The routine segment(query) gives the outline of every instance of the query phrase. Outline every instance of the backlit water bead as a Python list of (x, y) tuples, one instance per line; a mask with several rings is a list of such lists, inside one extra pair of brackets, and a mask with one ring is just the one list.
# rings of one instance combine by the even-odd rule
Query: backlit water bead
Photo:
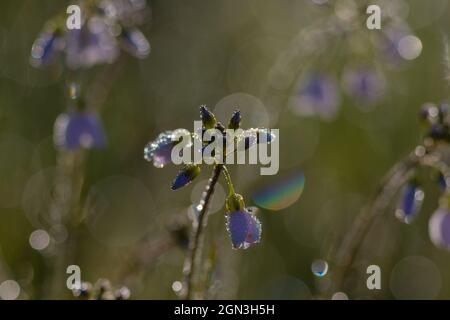
[(276, 181), (271, 183), (266, 186), (259, 189), (254, 193), (253, 198), (257, 206), (270, 210), (278, 211), (288, 207), (295, 203), (300, 197), (303, 192), (305, 184), (305, 178), (302, 172), (297, 171), (292, 173), (288, 176), (280, 178)]
[(311, 265), (311, 270), (315, 276), (322, 277), (326, 275), (328, 271), (328, 264), (325, 260), (317, 259), (318, 260), (314, 260)]
[(251, 129), (244, 130), (242, 134), (237, 137), (237, 146), (238, 150), (246, 150), (258, 144), (263, 143), (267, 143), (269, 144), (276, 139), (276, 135), (272, 130), (264, 128), (249, 128)]
[(404, 186), (397, 209), (395, 212), (396, 217), (400, 219), (402, 222), (409, 223), (413, 220), (416, 215), (420, 210), (424, 199), (424, 193), (422, 189), (414, 182), (410, 182)]
[(429, 221), (429, 235), (431, 240), (436, 246), (450, 250), (450, 210), (445, 208), (439, 208), (434, 212)]
[(178, 281), (174, 281), (172, 284), (172, 290), (178, 295), (182, 291), (183, 287), (183, 286), (182, 282)]
[[(158, 168), (162, 168), (171, 161), (171, 155), (173, 147), (177, 144), (176, 138), (188, 135), (190, 135), (189, 131), (185, 129), (178, 129), (173, 131), (166, 131), (160, 134), (155, 140), (148, 143), (144, 150), (144, 157), (146, 161), (152, 162), (154, 166)], [(185, 146), (190, 148), (190, 145)]]

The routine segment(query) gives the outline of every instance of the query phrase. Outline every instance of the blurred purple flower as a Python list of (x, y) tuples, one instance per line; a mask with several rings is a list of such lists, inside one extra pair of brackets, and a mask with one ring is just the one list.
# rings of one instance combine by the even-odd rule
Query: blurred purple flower
[(245, 249), (256, 243), (260, 242), (262, 227), (261, 229), (261, 224), (252, 211), (252, 208), (247, 208), (243, 210), (231, 212), (227, 214), (227, 229), (230, 235), (233, 247), (233, 248), (237, 249), (241, 248)]
[(99, 10), (107, 17), (110, 19), (115, 19), (119, 21), (123, 24), (127, 26), (133, 26), (137, 24), (142, 24), (148, 12), (147, 11), (146, 0), (102, 0), (98, 5)]
[(424, 199), (424, 193), (422, 189), (418, 186), (416, 182), (408, 182), (403, 189), (398, 207), (396, 211), (396, 216), (401, 220), (406, 223), (410, 223), (412, 220), (420, 210)]
[(100, 148), (106, 146), (106, 139), (100, 119), (96, 113), (92, 112), (74, 112), (76, 111), (62, 114), (56, 119), (54, 131), (54, 141), (57, 146), (72, 150), (83, 148)]
[(57, 55), (63, 56), (66, 66), (72, 69), (86, 68), (99, 64), (113, 63), (120, 56), (120, 47), (137, 58), (145, 58), (150, 52), (150, 45), (143, 33), (134, 27), (136, 15), (146, 8), (146, 0), (105, 0), (100, 2), (87, 2), (83, 4), (83, 9), (88, 15), (83, 19), (81, 29), (69, 30), (61, 23), (65, 20), (58, 19), (50, 20), (33, 45), (30, 61), (33, 66), (40, 67), (51, 63)]
[(450, 251), (450, 210), (446, 208), (438, 208), (431, 217), (429, 221), (429, 235), (431, 240), (436, 246), (444, 248)]
[(139, 29), (134, 28), (132, 29), (123, 29), (121, 36), (121, 44), (124, 50), (135, 57), (140, 58), (145, 58), (150, 52), (150, 45), (148, 41), (144, 35)]
[(79, 30), (68, 30), (65, 37), (66, 41), (66, 61), (68, 68), (75, 69), (82, 67), (90, 67), (97, 64), (111, 63), (115, 61), (119, 55), (119, 49), (117, 41), (110, 32), (106, 23), (101, 19), (97, 17), (93, 17)]
[(294, 102), (293, 109), (294, 112), (302, 116), (310, 116), (317, 115), (322, 118), (328, 120), (333, 119), (337, 113), (340, 100), (338, 89), (334, 79), (326, 75), (319, 73), (312, 73), (302, 80), (299, 87), (297, 95)]
[(418, 57), (422, 50), (422, 44), (419, 38), (418, 38), (405, 26), (392, 26), (384, 29), (383, 35), (385, 36), (381, 39), (380, 47), (381, 53), (390, 65), (396, 67), (406, 60), (412, 60)]
[(346, 92), (360, 102), (368, 104), (377, 102), (385, 94), (385, 79), (381, 73), (370, 67), (351, 67), (346, 69), (343, 76), (343, 86)]
[(58, 48), (59, 39), (55, 30), (48, 29), (41, 32), (32, 47), (31, 56), (30, 60), (32, 65), (36, 67), (41, 67), (46, 65), (50, 63), (57, 52)]

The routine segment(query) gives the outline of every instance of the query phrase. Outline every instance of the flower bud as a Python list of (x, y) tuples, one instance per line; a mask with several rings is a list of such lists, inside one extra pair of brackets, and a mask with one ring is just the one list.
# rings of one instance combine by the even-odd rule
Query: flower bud
[(201, 170), (199, 166), (197, 165), (189, 164), (184, 167), (178, 174), (174, 180), (171, 187), (172, 190), (176, 190), (191, 183), (199, 174)]
[(214, 128), (217, 122), (215, 117), (213, 113), (204, 105), (203, 104), (200, 108), (200, 115), (203, 125), (205, 128), (206, 129), (210, 129)]
[(239, 128), (240, 127), (241, 119), (241, 114), (239, 110), (235, 110), (237, 111), (234, 111), (230, 120), (228, 126), (229, 129), (233, 129), (235, 130)]

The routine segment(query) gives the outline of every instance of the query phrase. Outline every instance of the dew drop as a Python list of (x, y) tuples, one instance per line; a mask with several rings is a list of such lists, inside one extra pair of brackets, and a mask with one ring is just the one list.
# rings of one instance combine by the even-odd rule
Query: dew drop
[(313, 261), (313, 262), (311, 265), (311, 269), (314, 275), (318, 277), (322, 277), (326, 275), (328, 271), (328, 264), (325, 260), (317, 259)]

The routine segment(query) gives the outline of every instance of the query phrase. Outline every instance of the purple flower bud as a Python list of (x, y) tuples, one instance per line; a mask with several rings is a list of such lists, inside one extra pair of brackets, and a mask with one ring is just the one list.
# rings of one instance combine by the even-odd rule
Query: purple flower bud
[(400, 201), (398, 207), (396, 211), (396, 216), (401, 220), (406, 223), (410, 223), (415, 216), (419, 211), (422, 205), (424, 198), (424, 193), (421, 188), (419, 188), (416, 182), (409, 182), (403, 189)]
[(429, 235), (431, 240), (436, 246), (444, 248), (450, 251), (450, 210), (446, 208), (438, 208), (431, 217), (429, 221)]
[(41, 33), (35, 41), (32, 47), (31, 54), (31, 64), (36, 67), (39, 67), (47, 65), (51, 62), (57, 50), (57, 38), (56, 31), (50, 31), (46, 30)]
[[(171, 162), (171, 155), (173, 147), (179, 142), (175, 137), (180, 137), (186, 135), (190, 135), (189, 131), (185, 129), (178, 129), (174, 131), (166, 131), (160, 134), (155, 140), (148, 143), (144, 150), (144, 157), (146, 161), (152, 162), (155, 167), (160, 168), (164, 167), (166, 164)], [(189, 145), (185, 146), (189, 148)]]
[(241, 211), (237, 211), (231, 212), (227, 214), (227, 229), (230, 235), (233, 247), (233, 248), (237, 249), (241, 248), (245, 249), (249, 247), (254, 244), (259, 242), (261, 237), (261, 224), (253, 213), (251, 207)]
[(99, 148), (104, 147), (106, 143), (106, 139), (101, 122), (97, 114), (92, 112), (71, 112), (69, 113), (62, 114), (56, 119), (54, 131), (54, 141), (57, 146), (72, 150), (80, 148)]
[(450, 142), (450, 135), (449, 128), (447, 124), (437, 123), (433, 123), (435, 124), (432, 124), (427, 133), (427, 137), (428, 137), (436, 141), (441, 141)]
[(447, 187), (447, 183), (445, 178), (443, 174), (439, 172), (437, 179), (437, 182), (442, 192), (446, 191)]
[(235, 110), (237, 111), (234, 111), (230, 120), (228, 126), (229, 129), (233, 129), (235, 130), (239, 128), (240, 127), (241, 119), (241, 114), (239, 110)]
[(237, 148), (240, 150), (246, 150), (260, 143), (269, 143), (273, 141), (276, 137), (274, 133), (270, 129), (262, 128), (250, 128), (252, 129), (245, 130), (242, 135), (238, 136), (237, 141)]
[(202, 105), (201, 107), (200, 105), (200, 116), (203, 123), (204, 128), (209, 129), (210, 129), (214, 128), (217, 122), (215, 117), (214, 115), (206, 106)]
[(324, 119), (328, 120), (333, 118), (336, 116), (339, 104), (339, 95), (336, 83), (332, 78), (322, 74), (314, 73), (301, 80), (297, 95), (295, 98), (292, 110), (302, 116), (310, 116), (317, 115)]
[(126, 51), (135, 57), (140, 58), (145, 58), (150, 52), (150, 45), (148, 41), (142, 32), (137, 29), (133, 28), (134, 29), (123, 29), (121, 36), (121, 44), (125, 51)]
[(199, 166), (198, 165), (194, 165), (190, 164), (192, 165), (186, 165), (178, 174), (172, 184), (171, 188), (172, 190), (176, 190), (189, 184), (199, 175), (200, 171), (201, 171)]

